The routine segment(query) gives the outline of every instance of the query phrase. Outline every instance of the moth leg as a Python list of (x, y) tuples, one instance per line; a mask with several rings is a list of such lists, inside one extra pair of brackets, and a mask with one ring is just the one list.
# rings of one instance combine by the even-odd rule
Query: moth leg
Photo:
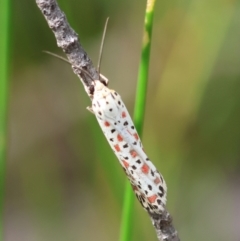
[(93, 111), (92, 107), (89, 107), (89, 106), (85, 108), (91, 113), (95, 115), (94, 111)]
[(107, 79), (108, 78), (103, 75), (101, 73), (100, 76), (101, 82), (104, 82), (105, 86), (109, 86), (108, 85), (109, 80)]

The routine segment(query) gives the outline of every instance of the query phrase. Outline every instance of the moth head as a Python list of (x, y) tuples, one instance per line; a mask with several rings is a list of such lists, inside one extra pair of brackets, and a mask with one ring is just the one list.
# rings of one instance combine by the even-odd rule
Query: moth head
[(99, 80), (93, 80), (91, 84), (88, 88), (88, 92), (92, 97), (95, 93), (96, 95), (96, 92), (102, 92), (102, 91), (104, 88), (105, 86), (105, 90), (106, 92), (107, 83), (105, 81)]
[(93, 97), (96, 98), (104, 98), (109, 94), (110, 90), (109, 91), (108, 87), (105, 86), (105, 84), (98, 80), (95, 80), (92, 85), (94, 89), (93, 93)]
[(101, 91), (105, 89), (103, 88), (107, 88), (105, 86), (101, 81), (97, 80), (95, 81), (94, 82), (94, 90), (97, 91)]

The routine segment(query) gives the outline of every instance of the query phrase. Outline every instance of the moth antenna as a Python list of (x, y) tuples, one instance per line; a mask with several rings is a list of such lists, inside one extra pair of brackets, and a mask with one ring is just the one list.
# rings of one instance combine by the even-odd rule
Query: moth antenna
[(65, 62), (66, 62), (71, 65), (69, 61), (65, 58), (61, 56), (56, 54), (49, 51), (42, 50), (44, 51), (41, 52), (43, 52), (50, 55), (55, 57)]
[(99, 80), (100, 78), (100, 67), (101, 63), (102, 55), (104, 44), (106, 32), (109, 18), (109, 16), (106, 20), (105, 24), (102, 38), (100, 48), (99, 57), (98, 61), (97, 70), (99, 74)]
[[(71, 63), (65, 58), (59, 55), (53, 53), (49, 51), (41, 51), (43, 52), (59, 59), (65, 62), (66, 62), (71, 65)], [(89, 73), (89, 72), (80, 67), (77, 67), (84, 73), (94, 82), (94, 80), (90, 74)]]

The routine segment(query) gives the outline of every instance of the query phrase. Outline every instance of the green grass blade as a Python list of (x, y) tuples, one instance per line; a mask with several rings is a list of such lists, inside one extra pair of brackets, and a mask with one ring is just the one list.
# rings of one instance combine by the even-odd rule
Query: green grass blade
[(133, 120), (136, 127), (139, 135), (142, 136), (143, 124), (144, 115), (145, 111), (146, 96), (147, 90), (147, 84), (149, 68), (150, 52), (151, 42), (152, 28), (153, 22), (154, 8), (155, 0), (151, 0), (147, 2), (147, 7), (145, 17), (144, 34), (143, 39), (142, 50), (140, 66), (139, 65), (138, 82), (137, 87), (135, 104)]
[(0, 3), (0, 27), (1, 31), (0, 46), (0, 240), (3, 240), (3, 212), (4, 196), (5, 192), (4, 191), (5, 183), (6, 149), (6, 140), (7, 118), (7, 109), (8, 87), (8, 48), (9, 38), (8, 40), (9, 32), (9, 10), (10, 12), (9, 4), (9, 0), (2, 0)]
[[(133, 120), (137, 130), (140, 137), (142, 136), (143, 124), (144, 115), (147, 89), (147, 83), (149, 66), (150, 52), (151, 36), (152, 32), (153, 18), (155, 0), (147, 0), (147, 6), (145, 16), (145, 20), (142, 50), (141, 59), (139, 69), (136, 97)], [(131, 187), (129, 181), (127, 181), (124, 198), (123, 211), (122, 216), (122, 220), (120, 234), (120, 241), (127, 241), (131, 240), (131, 235), (133, 215), (134, 198), (134, 194)]]

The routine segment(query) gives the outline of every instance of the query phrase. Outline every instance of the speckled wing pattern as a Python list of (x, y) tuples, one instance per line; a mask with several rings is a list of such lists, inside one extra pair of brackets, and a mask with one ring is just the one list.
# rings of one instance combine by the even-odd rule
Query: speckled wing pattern
[(129, 114), (120, 96), (117, 92), (106, 87), (98, 79), (94, 84), (94, 91), (91, 109), (95, 115), (103, 131), (106, 138), (118, 159), (126, 174), (139, 201), (145, 210), (151, 213), (155, 213), (159, 214), (163, 210), (166, 203), (166, 199), (167, 189), (165, 181), (161, 175), (145, 153), (140, 139)]

